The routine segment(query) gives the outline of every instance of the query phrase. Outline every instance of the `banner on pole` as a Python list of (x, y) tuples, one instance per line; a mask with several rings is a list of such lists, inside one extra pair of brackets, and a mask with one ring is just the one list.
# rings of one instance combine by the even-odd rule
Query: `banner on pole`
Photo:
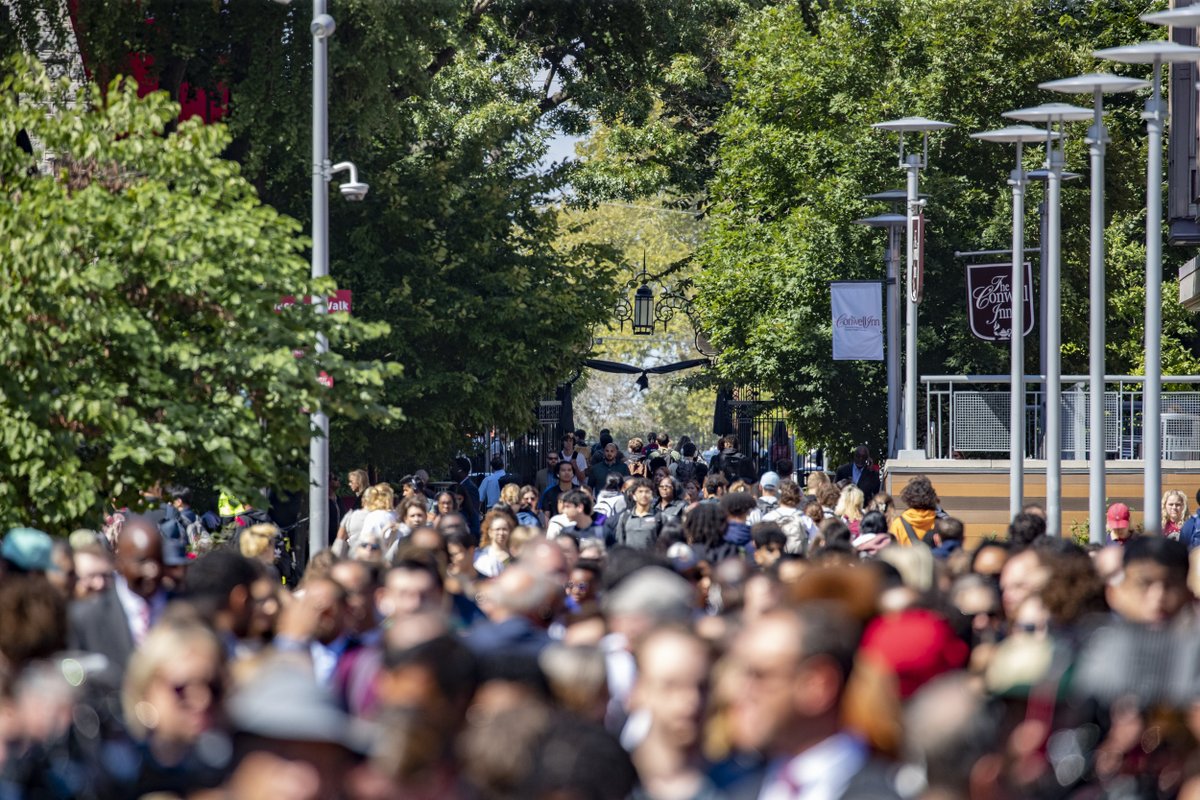
[(833, 360), (883, 360), (882, 284), (875, 281), (849, 281), (845, 282), (830, 282), (833, 331)]
[(912, 252), (909, 262), (910, 271), (908, 285), (910, 301), (918, 304), (923, 300), (924, 287), (925, 223), (923, 212), (911, 217), (911, 224), (909, 232), (909, 241)]
[[(1012, 310), (1012, 263), (995, 264), (972, 264), (966, 266), (967, 278), (968, 316), (972, 334), (983, 341), (1010, 341), (1012, 334), (1011, 314)], [(1033, 304), (1031, 263), (1027, 260), (1024, 264), (1023, 337), (1032, 331), (1035, 317)]]

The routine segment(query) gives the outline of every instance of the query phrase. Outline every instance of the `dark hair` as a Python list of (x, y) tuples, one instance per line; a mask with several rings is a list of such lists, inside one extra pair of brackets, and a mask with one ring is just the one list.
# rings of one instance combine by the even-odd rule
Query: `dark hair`
[(1135, 562), (1148, 561), (1165, 567), (1173, 578), (1181, 582), (1186, 582), (1189, 568), (1189, 560), (1187, 546), (1177, 540), (1169, 539), (1163, 536), (1134, 536), (1125, 544), (1123, 563), (1126, 568)]
[(700, 503), (694, 507), (685, 515), (683, 523), (684, 531), (689, 543), (709, 548), (718, 546), (724, 538), (726, 526), (726, 514), (721, 504), (713, 503)]
[(607, 491), (620, 491), (626, 476), (614, 470), (606, 473), (605, 483), (603, 489)]
[(577, 428), (574, 432), (577, 441), (581, 441), (586, 439), (586, 431), (581, 428)]
[(766, 547), (771, 544), (776, 544), (781, 548), (785, 546), (787, 541), (786, 535), (782, 528), (776, 523), (767, 521), (755, 524), (751, 529), (752, 538), (756, 548)]
[(453, 544), (464, 549), (476, 547), (477, 543), (472, 533), (466, 529), (457, 529), (444, 534), (444, 539), (447, 546)]
[(715, 496), (721, 488), (728, 488), (728, 481), (722, 473), (718, 472), (713, 472), (706, 477), (704, 483), (704, 489), (706, 493), (711, 496)]
[(609, 429), (602, 429), (600, 433), (598, 442), (601, 448), (614, 441)]
[(591, 514), (594, 506), (591, 496), (584, 491), (576, 489), (568, 492), (563, 495), (561, 499), (562, 503), (582, 506), (585, 513)]
[(579, 559), (575, 564), (574, 569), (579, 569), (591, 572), (598, 580), (603, 574), (603, 565), (598, 559)]
[(791, 459), (781, 458), (775, 461), (773, 465), (774, 471), (781, 476), (790, 475), (794, 470), (794, 464)]
[(440, 500), (442, 496), (446, 496), (450, 497), (456, 511), (459, 507), (460, 496), (455, 494), (456, 493), (446, 490), (438, 491), (434, 498), (435, 504)]
[(922, 510), (933, 510), (937, 508), (938, 498), (928, 477), (924, 475), (916, 475), (905, 485), (900, 494), (900, 499), (910, 508)]
[(820, 524), (819, 529), (827, 546), (842, 543), (849, 545), (851, 543), (852, 537), (849, 527), (840, 519), (833, 517), (825, 520)]
[(749, 492), (731, 492), (724, 495), (721, 499), (721, 507), (727, 516), (743, 516), (748, 514), (757, 507), (757, 499)]
[(218, 549), (199, 557), (188, 568), (186, 580), (186, 592), (189, 600), (199, 601), (214, 610), (227, 608), (229, 595), (238, 586), (249, 587), (256, 581), (259, 575), (251, 560), (230, 549)]
[(800, 487), (793, 479), (784, 479), (779, 482), (778, 495), (780, 503), (790, 506), (799, 506), (803, 497)]
[(498, 470), (504, 468), (504, 458), (499, 455), (494, 455), (490, 460), (489, 464), (493, 470)]
[(660, 469), (667, 469), (668, 465), (666, 459), (660, 456), (654, 456), (649, 463), (649, 469), (652, 473)]
[(445, 698), (465, 702), (473, 695), (480, 679), (480, 671), (478, 661), (470, 649), (457, 637), (442, 635), (411, 647), (400, 649), (385, 645), (383, 657), (384, 668), (391, 670), (410, 665), (426, 668)]
[(962, 541), (964, 538), (964, 527), (962, 521), (953, 517), (942, 517), (935, 520), (934, 525), (934, 529), (943, 541)]
[(191, 505), (192, 499), (192, 490), (185, 486), (172, 486), (167, 488), (167, 493), (173, 501), (178, 500), (187, 505)]
[(417, 549), (407, 549), (397, 557), (394, 563), (388, 572), (399, 571), (427, 573), (432, 579), (440, 591), (443, 587), (443, 580), (436, 557), (428, 551)]
[(1008, 527), (1008, 537), (1014, 548), (1021, 549), (1027, 547), (1046, 533), (1046, 520), (1040, 516), (1024, 512), (1016, 515)]
[[(684, 457), (691, 458), (695, 456), (697, 448), (695, 444), (689, 441), (681, 445), (681, 453)], [(1198, 503), (1200, 503), (1200, 499), (1198, 499)], [(1199, 491), (1197, 495), (1200, 495)]]
[(876, 511), (872, 511), (865, 514), (860, 522), (859, 529), (861, 534), (879, 534), (888, 532), (888, 526), (886, 518), (883, 513)]
[(663, 482), (670, 482), (673, 494), (673, 499), (678, 499), (682, 497), (682, 486), (678, 480), (669, 474), (657, 479), (654, 483), (654, 487), (656, 491), (656, 497), (658, 494), (658, 490)]
[(67, 603), (60, 593), (42, 574), (7, 574), (0, 583), (0, 653), (7, 662), (7, 666), (15, 675), (29, 661), (48, 658), (67, 647)]

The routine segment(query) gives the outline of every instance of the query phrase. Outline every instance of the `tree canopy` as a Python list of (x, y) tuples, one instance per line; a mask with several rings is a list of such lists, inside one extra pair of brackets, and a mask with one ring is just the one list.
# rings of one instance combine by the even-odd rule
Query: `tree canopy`
[[(883, 443), (883, 363), (832, 362), (828, 281), (835, 279), (881, 279), (883, 236), (851, 222), (888, 209), (865, 202), (864, 195), (903, 185), (903, 172), (896, 167), (896, 137), (871, 130), (871, 123), (914, 114), (956, 123), (956, 129), (934, 135), (921, 189), (929, 194), (925, 299), (919, 309), (921, 373), (1007, 373), (1008, 348), (973, 339), (966, 323), (964, 270), (954, 251), (1010, 247), (1011, 195), (1005, 180), (1013, 166), (1014, 148), (969, 139), (971, 133), (1005, 125), (1000, 112), (1065, 98), (1038, 91), (1038, 82), (1094, 70), (1093, 49), (1157, 35), (1135, 20), (1144, 3), (1054, 3), (1035, 0), (857, 0), (833, 4), (813, 19), (803, 3), (784, 3), (746, 17), (729, 54), (727, 77), (732, 95), (716, 126), (720, 139), (709, 232), (701, 249), (700, 304), (714, 344), (723, 348), (718, 367), (732, 379), (760, 383), (785, 402), (807, 442), (844, 447), (856, 441)], [(1108, 212), (1109, 372), (1141, 371), (1145, 136), (1138, 116), (1143, 96), (1127, 95), (1109, 98)], [(1063, 372), (1086, 372), (1088, 228), (1088, 195), (1069, 183), (1063, 206)], [(1164, 370), (1195, 370), (1195, 324), (1167, 291), (1165, 301)], [(1087, 165), (1082, 126), (1074, 126), (1068, 146), (1068, 168), (1083, 172)], [(1027, 205), (1027, 243), (1036, 247), (1038, 188), (1033, 187)], [(1027, 148), (1026, 168), (1041, 166), (1041, 147)], [(1035, 333), (1026, 345), (1030, 369), (1039, 362)], [(1105, 69), (1141, 75), (1145, 69), (1105, 64)]]
[[(380, 401), (384, 378), (397, 370), (355, 356), (364, 341), (387, 332), (386, 325), (356, 322), (343, 315), (315, 315), (303, 304), (277, 311), (281, 297), (331, 291), (332, 281), (311, 285), (299, 223), (262, 204), (236, 164), (219, 156), (231, 140), (224, 126), (189, 121), (166, 133), (179, 108), (160, 93), (140, 99), (129, 83), (72, 90), (66, 82), (53, 83), (35, 61), (13, 58), (0, 81), (0, 231), (6, 255), (0, 261), (0, 299), (6, 330), (0, 349), (0, 522), (54, 526), (95, 525), (105, 499), (135, 503), (141, 489), (185, 475), (248, 497), (264, 486), (300, 486), (310, 432), (306, 410), (321, 407), (333, 415), (386, 421), (392, 414)], [(54, 156), (45, 172), (38, 170), (42, 152), (31, 153), (17, 143), (23, 129)], [(319, 328), (336, 347), (319, 359), (310, 347)], [(334, 378), (331, 391), (318, 382), (321, 371)]]

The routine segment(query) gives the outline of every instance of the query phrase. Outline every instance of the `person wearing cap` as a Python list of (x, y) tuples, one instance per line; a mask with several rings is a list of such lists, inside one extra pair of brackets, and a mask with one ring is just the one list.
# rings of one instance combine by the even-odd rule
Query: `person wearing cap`
[(747, 521), (752, 526), (762, 521), (765, 516), (779, 507), (779, 498), (778, 493), (781, 480), (779, 474), (773, 471), (768, 471), (763, 474), (759, 480), (758, 485), (760, 493), (758, 500), (757, 508), (750, 513)]
[(0, 576), (7, 572), (22, 573), (39, 573), (44, 574), (56, 568), (52, 558), (53, 542), (49, 535), (37, 529), (21, 527), (12, 529), (5, 535), (0, 545)]
[(1125, 545), (1130, 537), (1131, 533), (1130, 524), (1130, 509), (1126, 504), (1117, 502), (1109, 506), (1106, 516), (1107, 543), (1112, 544)]

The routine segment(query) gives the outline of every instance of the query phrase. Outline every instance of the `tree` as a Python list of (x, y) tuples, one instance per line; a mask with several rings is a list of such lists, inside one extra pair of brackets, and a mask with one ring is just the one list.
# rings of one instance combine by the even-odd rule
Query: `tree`
[[(925, 299), (920, 308), (920, 370), (927, 373), (1007, 373), (1008, 349), (971, 338), (965, 321), (963, 268), (954, 251), (1010, 247), (1011, 195), (1004, 181), (1012, 167), (1013, 149), (969, 139), (970, 133), (1004, 125), (999, 112), (1056, 99), (1036, 90), (1038, 82), (1094, 69), (1091, 50), (1156, 34), (1135, 20), (1144, 3), (1055, 3), (1030, 0), (860, 0), (832, 5), (814, 18), (807, 4), (787, 3), (744, 18), (728, 60), (731, 99), (716, 127), (721, 139), (712, 193), (713, 215), (700, 257), (700, 306), (714, 344), (723, 348), (718, 367), (729, 379), (762, 384), (787, 404), (808, 444), (844, 448), (857, 441), (883, 442), (883, 364), (831, 362), (828, 280), (882, 278), (881, 235), (852, 224), (853, 219), (884, 211), (861, 198), (902, 182), (895, 160), (895, 138), (871, 130), (871, 122), (916, 114), (954, 122), (959, 127), (933, 137), (922, 189), (929, 193)], [(1108, 163), (1110, 371), (1139, 370), (1142, 309), (1138, 296), (1142, 259), (1145, 145), (1137, 113), (1143, 98), (1129, 95), (1109, 99), (1111, 138)], [(1064, 191), (1063, 284), (1064, 373), (1086, 369), (1087, 291), (1087, 192)], [(1195, 368), (1195, 327), (1167, 292), (1165, 352), (1177, 368)], [(1072, 130), (1067, 167), (1078, 170), (1087, 166), (1082, 130)], [(1028, 201), (1027, 241), (1036, 243), (1036, 189)], [(1028, 148), (1026, 168), (1041, 166), (1041, 148)], [(1027, 365), (1037, 364), (1036, 342), (1031, 336)]]
[[(396, 368), (353, 358), (361, 343), (386, 332), (386, 325), (358, 323), (341, 315), (316, 315), (302, 304), (276, 312), (281, 297), (331, 291), (331, 281), (310, 285), (298, 223), (261, 203), (235, 163), (218, 157), (231, 140), (225, 127), (186, 122), (166, 133), (179, 108), (160, 93), (139, 99), (131, 82), (72, 91), (66, 82), (52, 83), (36, 61), (12, 58), (0, 83), (0, 178), (5, 196), (0, 215), (5, 254), (0, 263), (0, 296), (7, 332), (0, 345), (0, 521), (67, 528), (96, 522), (105, 498), (136, 502), (140, 490), (184, 474), (248, 497), (262, 487), (301, 486), (310, 430), (305, 409), (322, 408), (336, 416), (390, 418), (392, 413), (379, 402), (383, 382)], [(23, 129), (55, 156), (45, 174), (38, 169), (39, 157), (17, 145)], [(325, 331), (336, 350), (318, 358), (311, 347), (317, 329)], [(321, 371), (334, 377), (331, 391), (317, 382)]]
[[(588, 245), (614, 249), (612, 259), (623, 266), (616, 279), (623, 282), (633, 279), (644, 265), (651, 275), (670, 273), (663, 280), (668, 286), (694, 280), (698, 270), (690, 259), (700, 242), (705, 223), (701, 213), (674, 208), (660, 198), (650, 198), (637, 204), (600, 202), (589, 208), (564, 208), (561, 217), (563, 224), (557, 245), (568, 249)], [(652, 376), (650, 391), (640, 392), (632, 375), (587, 371), (575, 386), (574, 406), (576, 423), (592, 433), (608, 427), (622, 447), (628, 438), (645, 435), (650, 430), (666, 430), (676, 442), (684, 433), (695, 438), (710, 434), (715, 390), (706, 380), (707, 372), (695, 370), (674, 375)], [(610, 319), (603, 328), (597, 327), (593, 358), (646, 367), (698, 358), (693, 328), (686, 314), (677, 313), (667, 327), (657, 326), (654, 336), (633, 336), (628, 326), (622, 327)]]
[[(330, 43), (331, 152), (354, 160), (373, 189), (362, 206), (332, 205), (331, 273), (355, 293), (356, 314), (390, 322), (392, 333), (362, 352), (404, 364), (404, 378), (387, 381), (387, 399), (406, 415), (396, 428), (382, 431), (370, 421), (333, 424), (334, 463), (356, 464), (367, 458), (390, 473), (422, 464), (435, 466), (469, 434), (494, 425), (514, 431), (529, 426), (536, 401), (573, 373), (590, 348), (591, 328), (607, 319), (613, 298), (611, 264), (592, 246), (570, 251), (553, 249), (559, 222), (545, 202), (566, 188), (573, 172), (563, 165), (538, 166), (555, 133), (584, 134), (594, 122), (639, 122), (652, 113), (669, 72), (706, 54), (711, 20), (738, 4), (723, 0), (632, 0), (620, 3), (565, 3), (543, 0), (338, 0), (330, 6), (338, 27)], [(144, 2), (130, 5), (81, 0), (76, 17), (83, 48), (98, 77), (124, 72), (130, 50), (149, 57), (151, 73), (176, 99), (183, 88), (227, 89), (231, 99), (228, 122), (234, 137), (229, 149), (266, 201), (302, 220), (307, 216), (310, 49), (308, 4)]]

